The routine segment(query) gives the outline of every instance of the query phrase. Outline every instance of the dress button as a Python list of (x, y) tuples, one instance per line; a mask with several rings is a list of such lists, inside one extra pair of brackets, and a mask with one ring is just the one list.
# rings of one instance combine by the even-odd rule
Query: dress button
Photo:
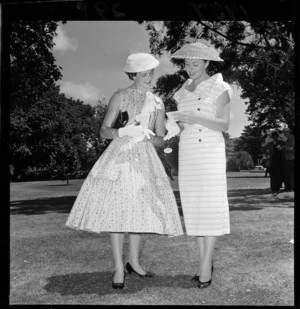
[(201, 139), (199, 139), (199, 142), (201, 142)]

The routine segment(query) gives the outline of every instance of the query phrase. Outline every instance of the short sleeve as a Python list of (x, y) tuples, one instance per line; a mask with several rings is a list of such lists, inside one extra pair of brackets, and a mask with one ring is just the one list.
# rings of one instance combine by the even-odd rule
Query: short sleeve
[(231, 102), (233, 95), (233, 90), (229, 85), (228, 83), (224, 82), (223, 83), (223, 92), (227, 90), (229, 95), (229, 96)]
[(178, 104), (180, 95), (180, 90), (178, 90), (178, 92), (177, 90), (173, 96), (174, 99)]
[(180, 89), (175, 92), (173, 96), (173, 99), (177, 102), (175, 103), (179, 103), (181, 100), (181, 96), (183, 95), (184, 89), (186, 86), (190, 81), (190, 79), (187, 79), (180, 88)]

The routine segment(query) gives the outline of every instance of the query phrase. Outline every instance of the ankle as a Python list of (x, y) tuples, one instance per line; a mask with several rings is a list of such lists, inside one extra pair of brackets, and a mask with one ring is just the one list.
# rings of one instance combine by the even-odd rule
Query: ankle
[(124, 265), (122, 264), (120, 265), (115, 265), (114, 270), (116, 272), (123, 272), (124, 270)]

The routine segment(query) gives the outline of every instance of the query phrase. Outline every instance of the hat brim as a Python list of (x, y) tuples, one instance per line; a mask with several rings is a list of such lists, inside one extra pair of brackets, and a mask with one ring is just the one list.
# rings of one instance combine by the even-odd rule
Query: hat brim
[(151, 64), (150, 62), (149, 64), (133, 68), (132, 65), (130, 65), (126, 64), (123, 68), (123, 71), (129, 73), (137, 73), (150, 70), (155, 68), (160, 64), (158, 60), (156, 59), (154, 59)]
[(220, 58), (215, 59), (215, 58), (213, 59), (208, 57), (204, 57), (190, 56), (175, 56), (177, 55), (173, 56), (171, 54), (171, 58), (178, 59), (184, 59), (182, 60), (186, 59), (199, 60), (203, 60), (216, 61), (220, 62), (225, 61), (219, 57)]

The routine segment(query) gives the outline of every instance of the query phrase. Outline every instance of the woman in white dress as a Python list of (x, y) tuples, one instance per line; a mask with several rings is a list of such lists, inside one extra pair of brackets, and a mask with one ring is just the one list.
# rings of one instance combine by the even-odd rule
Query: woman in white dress
[(221, 73), (209, 76), (206, 69), (210, 61), (223, 61), (216, 50), (200, 42), (185, 45), (170, 57), (185, 60), (185, 69), (190, 77), (174, 95), (180, 113), (173, 113), (173, 119), (178, 123), (182, 130), (180, 135), (179, 152), (179, 186), (185, 225), (187, 235), (196, 236), (199, 247), (199, 263), (196, 274), (191, 280), (198, 282), (198, 288), (204, 288), (210, 286), (213, 268), (212, 263), (213, 250), (218, 236), (230, 233), (229, 218), (229, 211), (227, 195), (225, 144), (222, 132), (228, 131), (230, 119), (230, 101), (232, 94), (232, 90), (228, 84), (224, 82)]
[[(159, 63), (152, 55), (145, 53), (137, 53), (129, 56), (123, 69), (133, 82), (131, 86), (117, 91), (111, 98), (100, 132), (102, 138), (112, 139), (111, 143), (96, 162), (83, 184), (66, 223), (68, 227), (99, 233), (103, 231), (110, 232), (112, 251), (115, 264), (115, 272), (113, 278), (112, 287), (116, 289), (124, 289), (125, 275), (123, 260), (123, 251), (124, 233), (129, 233), (129, 260), (125, 268), (129, 274), (135, 274), (143, 278), (154, 277), (154, 273), (146, 272), (139, 263), (139, 247), (142, 233), (156, 233), (164, 235), (178, 236), (183, 234), (181, 223), (176, 202), (168, 177), (154, 147), (163, 145), (163, 138), (165, 134), (164, 115), (164, 107), (163, 102), (149, 91), (153, 77), (154, 69)], [(128, 121), (125, 127), (118, 129), (113, 128), (117, 118), (120, 112), (128, 112)]]

